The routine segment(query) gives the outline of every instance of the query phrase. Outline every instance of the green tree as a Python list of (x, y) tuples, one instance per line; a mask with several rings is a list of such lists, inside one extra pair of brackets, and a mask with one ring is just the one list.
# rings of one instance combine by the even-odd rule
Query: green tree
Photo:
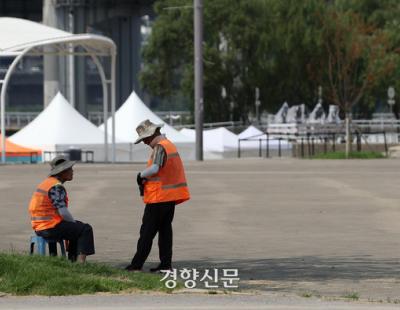
[(352, 12), (356, 14), (366, 22), (374, 27), (378, 30), (383, 32), (387, 40), (388, 50), (398, 52), (390, 54), (395, 64), (395, 69), (380, 77), (371, 87), (366, 90), (364, 95), (353, 111), (361, 115), (365, 118), (370, 117), (372, 112), (376, 109), (376, 101), (383, 102), (386, 106), (387, 92), (388, 86), (393, 86), (400, 92), (400, 58), (398, 54), (400, 43), (400, 22), (398, 18), (400, 15), (400, 2), (397, 0), (335, 0), (336, 9), (346, 12)]
[[(249, 107), (254, 101), (254, 87), (256, 87), (257, 74), (260, 48), (258, 47), (262, 30), (261, 15), (264, 14), (263, 1), (237, 1), (223, 0), (215, 1), (207, 0), (204, 6), (204, 44), (203, 48), (204, 72), (204, 115), (206, 121), (220, 121), (229, 119), (232, 112), (235, 119), (246, 116), (249, 111)], [(189, 98), (193, 99), (193, 11), (190, 7), (192, 1), (163, 0), (156, 3), (155, 10), (158, 16), (153, 26), (151, 37), (143, 52), (145, 65), (141, 75), (141, 81), (144, 88), (153, 94), (164, 98), (182, 92)], [(226, 90), (226, 99), (222, 95), (222, 88)]]
[[(382, 96), (382, 90), (389, 85), (399, 86), (399, 69), (400, 60), (393, 51), (400, 42), (400, 24), (398, 20), (400, 5), (397, 0), (338, 0), (328, 2), (324, 0), (217, 0), (204, 0), (204, 95), (205, 121), (224, 121), (232, 118), (246, 120), (248, 114), (255, 109), (255, 87), (260, 89), (261, 109), (274, 114), (283, 101), (295, 104), (304, 102), (310, 107), (316, 103), (318, 86), (323, 85), (327, 96), (325, 102), (340, 104), (347, 113), (358, 104), (364, 109), (372, 109), (372, 98)], [(151, 94), (166, 98), (181, 94), (193, 103), (193, 15), (192, 0), (158, 0), (154, 6), (158, 16), (154, 24), (149, 42), (143, 50), (144, 66), (141, 76), (142, 86)], [(344, 80), (346, 92), (352, 87), (351, 94), (346, 93), (346, 100), (342, 100)], [(226, 97), (222, 96), (222, 89), (226, 89)], [(338, 68), (339, 60), (344, 67)]]
[(366, 93), (370, 89), (395, 69), (395, 59), (391, 51), (388, 38), (385, 32), (364, 20), (361, 16), (349, 10), (344, 12), (332, 8), (324, 15), (323, 26), (323, 37), (325, 57), (321, 59), (322, 62), (321, 67), (327, 69), (322, 72), (325, 79), (324, 83), (328, 86), (328, 96), (330, 100), (341, 107), (345, 113), (346, 121), (346, 154), (348, 155), (351, 150), (351, 141), (350, 128), (352, 107), (358, 104), (361, 99)]
[[(283, 101), (305, 102), (314, 96), (317, 86), (313, 80), (304, 77), (307, 72), (307, 68), (318, 52), (316, 40), (319, 39), (316, 26), (317, 13), (323, 6), (321, 0), (290, 1), (266, 0), (220, 0), (216, 1), (204, 0), (204, 71), (205, 121), (220, 121), (229, 119), (233, 112), (233, 118), (245, 120), (249, 112), (254, 111), (255, 87), (260, 88), (262, 109), (274, 112)], [(193, 11), (189, 8), (193, 1), (161, 0), (156, 3), (155, 8), (158, 17), (154, 23), (151, 37), (143, 52), (145, 65), (141, 77), (143, 87), (154, 95), (166, 98), (180, 92), (193, 100)], [(222, 97), (222, 88), (225, 88), (227, 96)]]

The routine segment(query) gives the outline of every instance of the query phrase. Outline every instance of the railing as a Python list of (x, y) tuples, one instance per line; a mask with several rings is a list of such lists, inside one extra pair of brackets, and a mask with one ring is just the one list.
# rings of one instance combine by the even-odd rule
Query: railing
[[(203, 124), (203, 128), (209, 128), (225, 127), (229, 128), (230, 127), (235, 127), (243, 125), (241, 121), (225, 121), (227, 122), (223, 122), (205, 123)], [(184, 125), (177, 125), (173, 127), (177, 129), (186, 128), (195, 128), (195, 124), (188, 124)]]
[[(7, 130), (18, 130), (22, 128), (28, 124), (40, 114), (40, 112), (5, 112), (5, 126)], [(186, 111), (170, 111), (168, 112), (156, 112), (157, 115), (172, 126), (177, 129), (186, 128), (195, 128), (195, 124), (176, 124), (177, 120), (173, 117), (177, 115), (182, 115), (179, 121), (183, 123), (182, 118), (185, 117), (190, 116), (190, 112)], [(225, 122), (204, 123), (203, 127), (208, 129), (220, 127), (234, 128), (243, 124), (239, 121), (227, 121)], [(99, 111), (92, 111), (88, 113), (88, 120), (94, 124), (98, 126), (104, 123), (104, 118), (103, 112)], [(109, 112), (109, 116), (112, 114)]]
[[(238, 140), (238, 157), (242, 156), (243, 150), (242, 146), (245, 141), (258, 141), (258, 156), (262, 158), (264, 149), (266, 158), (270, 157), (270, 140), (278, 140), (278, 156), (281, 157), (281, 141), (287, 141), (292, 143), (292, 155), (295, 157), (310, 157), (320, 153), (327, 153), (329, 148), (333, 152), (343, 149), (346, 138), (344, 123), (339, 124), (274, 124), (269, 126), (264, 134)], [(367, 150), (371, 151), (384, 152), (388, 155), (388, 148), (389, 144), (394, 145), (400, 143), (400, 121), (393, 121), (380, 122), (377, 128), (378, 121), (358, 121), (352, 123), (351, 132), (351, 144), (356, 146), (357, 151)], [(384, 130), (380, 130), (382, 122)]]
[[(319, 153), (327, 153), (329, 147), (332, 152), (338, 151), (338, 146), (343, 146), (345, 142), (345, 133), (316, 133), (309, 133), (305, 136), (298, 136), (295, 142), (295, 147), (293, 151), (293, 156), (302, 158), (307, 157), (311, 157)], [(353, 130), (351, 134), (351, 145), (356, 144), (356, 152), (361, 152), (363, 148), (369, 151), (382, 151), (382, 146), (387, 157), (388, 155), (388, 147), (387, 134), (385, 131), (379, 132), (381, 131), (372, 132), (365, 134), (357, 130)], [(367, 139), (369, 134), (380, 135), (383, 137), (383, 143), (375, 144), (368, 143)], [(364, 143), (361, 142), (364, 138)]]
[[(271, 139), (269, 134), (267, 133), (263, 133), (265, 134), (262, 134), (246, 138), (242, 138), (238, 140), (238, 158), (241, 158), (243, 153), (242, 148), (243, 142), (258, 142), (258, 157), (263, 157), (263, 147), (262, 145), (264, 141), (265, 143), (265, 157), (268, 158), (272, 156), (272, 149), (270, 145), (270, 143)], [(279, 157), (282, 157), (283, 153), (281, 152), (283, 151), (282, 146), (282, 141), (286, 141), (288, 140), (281, 137), (277, 137), (279, 138), (273, 138), (273, 140), (278, 140), (278, 145), (277, 154), (275, 154)], [(265, 138), (261, 138), (261, 136), (265, 136), (263, 135), (267, 136)], [(289, 148), (284, 149), (287, 150), (291, 148)], [(246, 151), (249, 151), (249, 149), (246, 149)], [(254, 150), (255, 149), (250, 149), (250, 150)]]
[(34, 163), (38, 163), (40, 156), (40, 152), (34, 151), (32, 152), (7, 152), (6, 157), (7, 155), (6, 160), (8, 162), (13, 162), (24, 163), (28, 162), (32, 164)]
[(167, 123), (172, 126), (182, 125), (188, 122), (191, 116), (191, 115), (190, 111), (158, 111), (154, 113)]
[(55, 156), (59, 155), (63, 155), (67, 157), (68, 157), (72, 160), (75, 160), (80, 162), (93, 163), (94, 161), (94, 151), (85, 151), (79, 150), (80, 155), (85, 155), (85, 160), (82, 160), (82, 158), (76, 160), (76, 158), (70, 158), (71, 157), (71, 154), (69, 150), (64, 150), (66, 151), (44, 151), (43, 154), (43, 161), (46, 162), (50, 162)]
[[(332, 152), (342, 149), (346, 140), (346, 135), (344, 131), (332, 132), (319, 132), (315, 131), (301, 134), (297, 133), (282, 133), (273, 135), (274, 138), (292, 141), (293, 145), (293, 156), (302, 158), (314, 156), (318, 153), (327, 153), (329, 147)], [(363, 150), (376, 151), (378, 152), (383, 151), (388, 155), (388, 145), (391, 144), (393, 145), (399, 143), (399, 137), (396, 132), (376, 131), (368, 130), (366, 133), (357, 128), (352, 128), (351, 133), (351, 145), (356, 144), (356, 150), (359, 152)], [(372, 141), (371, 137), (378, 137), (383, 138), (376, 141)], [(388, 137), (391, 137), (391, 141), (388, 141)]]
[(20, 129), (28, 124), (35, 118), (38, 116), (40, 112), (8, 112), (6, 113), (5, 114), (5, 128), (8, 129)]
[[(191, 115), (192, 114), (188, 111), (156, 111), (154, 113), (170, 125), (176, 127), (177, 123), (179, 123), (178, 127), (181, 126), (181, 128), (186, 126), (187, 125), (183, 125)], [(104, 115), (102, 111), (92, 111), (88, 112), (88, 119), (93, 123), (98, 126), (104, 123)], [(111, 114), (111, 112), (108, 112), (109, 117)]]

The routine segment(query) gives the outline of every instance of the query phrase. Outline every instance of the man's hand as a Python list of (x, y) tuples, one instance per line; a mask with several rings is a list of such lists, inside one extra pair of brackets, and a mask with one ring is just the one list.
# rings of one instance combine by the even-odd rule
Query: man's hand
[(140, 172), (137, 174), (137, 182), (138, 186), (142, 186), (144, 181), (145, 181), (145, 178), (142, 178)]

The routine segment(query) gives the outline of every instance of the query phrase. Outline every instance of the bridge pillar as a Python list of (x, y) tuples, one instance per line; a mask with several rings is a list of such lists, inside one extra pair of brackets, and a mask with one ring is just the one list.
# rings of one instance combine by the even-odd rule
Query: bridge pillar
[[(43, 56), (43, 71), (44, 85), (43, 91), (44, 107), (48, 107), (47, 106), (57, 93), (59, 90), (59, 68), (57, 56)], [(51, 0), (43, 0), (43, 23), (48, 26), (53, 27), (59, 28), (58, 17), (55, 6), (55, 2)], [(48, 51), (52, 51), (51, 47), (44, 48)]]

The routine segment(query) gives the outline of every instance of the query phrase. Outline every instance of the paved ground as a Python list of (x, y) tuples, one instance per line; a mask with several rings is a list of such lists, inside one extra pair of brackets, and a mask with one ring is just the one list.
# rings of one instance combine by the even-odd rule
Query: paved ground
[(399, 304), (393, 304), (374, 302), (361, 302), (328, 300), (316, 298), (303, 298), (296, 296), (284, 296), (280, 294), (267, 293), (256, 295), (208, 295), (204, 294), (200, 295), (195, 294), (185, 295), (179, 294), (167, 295), (148, 295), (144, 294), (134, 295), (103, 295), (71, 297), (15, 297), (0, 299), (0, 309), (14, 310), (25, 309), (35, 310), (52, 309), (62, 310), (77, 309), (92, 310), (96, 309), (107, 310), (131, 310), (135, 309), (146, 310), (217, 310), (236, 310), (240, 309), (251, 310), (280, 310), (311, 310), (315, 309), (334, 310), (342, 310), (346, 309), (359, 310), (375, 310), (379, 309), (388, 310), (399, 310)]
[[(224, 161), (186, 162), (187, 173), (193, 200), (177, 208), (174, 224), (174, 257), (176, 268), (238, 268), (240, 273), (240, 290), (282, 294), (322, 296), (333, 298), (356, 294), (364, 301), (400, 302), (400, 194), (398, 182), (400, 160), (329, 161), (285, 159), (231, 159)], [(142, 168), (143, 164), (113, 165), (76, 165), (74, 182), (66, 183), (70, 196), (72, 214), (77, 218), (91, 223), (95, 230), (97, 253), (91, 260), (107, 262), (116, 266), (125, 266), (133, 255), (140, 225), (143, 208), (135, 183), (136, 173)], [(27, 240), (31, 233), (26, 207), (35, 186), (49, 172), (46, 165), (19, 165), (15, 166), (0, 166), (0, 209), (3, 215), (0, 219), (0, 250), (27, 250)], [(157, 262), (157, 250), (153, 249), (147, 269)]]

